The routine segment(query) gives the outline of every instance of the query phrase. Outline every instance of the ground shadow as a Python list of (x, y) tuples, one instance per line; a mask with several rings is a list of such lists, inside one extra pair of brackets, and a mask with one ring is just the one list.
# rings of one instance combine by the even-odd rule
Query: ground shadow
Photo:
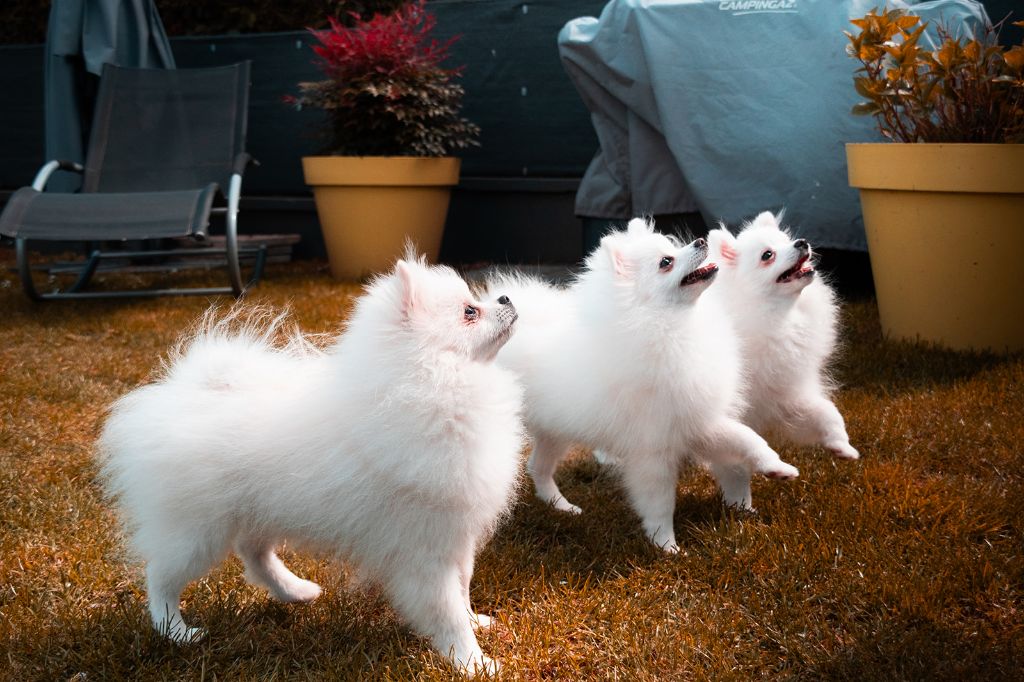
[[(678, 559), (654, 546), (644, 534), (639, 518), (629, 505), (619, 478), (610, 467), (600, 465), (586, 452), (578, 452), (560, 468), (556, 478), (564, 495), (584, 510), (579, 516), (559, 511), (535, 497), (531, 481), (527, 477), (510, 516), (484, 550), (516, 565), (517, 572), (535, 576), (541, 575), (548, 586), (584, 578), (594, 585)], [(749, 515), (724, 507), (711, 477), (700, 468), (686, 467), (677, 492), (674, 520), (677, 541), (683, 553), (694, 544), (699, 533), (730, 519), (747, 519)]]
[(1020, 360), (1020, 354), (1000, 355), (989, 352), (969, 352), (949, 350), (928, 344), (894, 340), (884, 338), (879, 321), (877, 308), (872, 300), (844, 305), (840, 329), (840, 347), (833, 364), (834, 374), (842, 387), (849, 389), (865, 389), (874, 393), (893, 395), (935, 386), (950, 385)]
[(1019, 680), (1024, 658), (1020, 649), (1015, 650), (1007, 644), (994, 642), (983, 633), (973, 632), (968, 634), (951, 630), (941, 624), (930, 621), (909, 619), (897, 613), (880, 622), (872, 637), (858, 641), (853, 645), (821, 661), (813, 661), (793, 676), (798, 679), (815, 680), (850, 680), (859, 682), (873, 680), (927, 680), (931, 681), (981, 679), (989, 681), (1004, 680)]

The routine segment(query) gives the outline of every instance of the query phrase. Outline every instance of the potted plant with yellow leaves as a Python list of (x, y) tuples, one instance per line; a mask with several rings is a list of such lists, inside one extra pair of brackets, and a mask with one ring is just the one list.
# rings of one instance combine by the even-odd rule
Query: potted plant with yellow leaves
[(1001, 352), (1024, 349), (1024, 161), (1024, 44), (1005, 49), (997, 44), (991, 28), (975, 38), (958, 37), (938, 26), (933, 46), (925, 47), (926, 24), (904, 10), (873, 11), (852, 22), (860, 31), (848, 34), (850, 55), (861, 63), (853, 82), (864, 101), (854, 106), (854, 113), (875, 116), (880, 133), (891, 142), (852, 144), (846, 146), (850, 184), (859, 189), (883, 332), (893, 338), (918, 339), (957, 349), (986, 349)]
[(310, 30), (318, 42), (313, 48), (326, 80), (299, 84), (299, 94), (285, 99), (298, 107), (313, 107), (325, 110), (328, 142), (325, 155), (302, 158), (305, 180), (312, 188), (334, 278), (359, 279), (390, 267), (409, 238), (430, 261), (437, 261), (452, 186), (458, 184), (460, 161), (450, 153), (477, 144), (478, 127), (459, 116), (464, 91), (456, 81), (461, 69), (442, 66), (454, 39), (442, 43), (430, 36), (436, 22), (422, 0), (416, 0), (387, 15), (377, 14), (367, 21), (354, 14), (351, 27), (331, 18), (328, 30)]

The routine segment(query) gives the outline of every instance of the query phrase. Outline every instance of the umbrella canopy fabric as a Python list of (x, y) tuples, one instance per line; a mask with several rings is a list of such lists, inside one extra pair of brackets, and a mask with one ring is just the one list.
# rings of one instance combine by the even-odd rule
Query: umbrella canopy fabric
[[(105, 63), (126, 67), (174, 69), (175, 62), (165, 30), (152, 0), (53, 0), (49, 18), (45, 55), (45, 158), (83, 162), (98, 79)], [(79, 177), (61, 173), (54, 176), (46, 188), (50, 191), (72, 191), (80, 185)]]

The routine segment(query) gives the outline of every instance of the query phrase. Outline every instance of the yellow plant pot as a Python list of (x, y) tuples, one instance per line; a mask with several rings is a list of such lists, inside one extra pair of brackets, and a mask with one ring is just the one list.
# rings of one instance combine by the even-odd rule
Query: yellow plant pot
[(955, 349), (988, 349), (1000, 352), (1024, 350), (1024, 144), (924, 144), (870, 143), (846, 145), (850, 185), (859, 189), (882, 329), (891, 338), (920, 339)]
[(302, 158), (305, 181), (312, 187), (333, 277), (345, 280), (357, 280), (389, 269), (403, 252), (405, 242), (409, 238), (429, 262), (437, 262), (449, 203), (450, 188), (458, 183), (460, 164), (459, 158), (318, 156)]

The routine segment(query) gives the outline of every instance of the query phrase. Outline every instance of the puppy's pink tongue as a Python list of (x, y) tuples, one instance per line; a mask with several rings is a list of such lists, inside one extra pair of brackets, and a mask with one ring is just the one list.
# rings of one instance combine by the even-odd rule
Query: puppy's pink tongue
[(695, 270), (684, 277), (680, 283), (680, 286), (684, 286), (698, 282), (712, 279), (717, 273), (719, 269), (715, 263), (710, 262)]
[(780, 283), (787, 283), (806, 276), (814, 272), (814, 265), (810, 258), (809, 254), (803, 254), (798, 260), (793, 267), (786, 271), (778, 277), (776, 281)]

